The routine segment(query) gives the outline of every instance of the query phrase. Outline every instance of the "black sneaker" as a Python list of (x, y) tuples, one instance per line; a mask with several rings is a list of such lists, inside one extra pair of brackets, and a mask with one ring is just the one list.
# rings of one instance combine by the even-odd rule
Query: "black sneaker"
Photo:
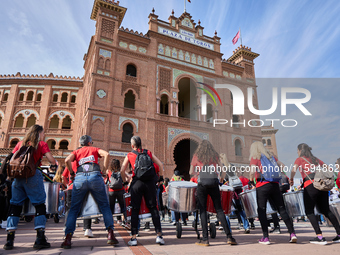
[(315, 237), (314, 239), (310, 240), (310, 243), (322, 245), (326, 245), (327, 243), (326, 239), (324, 237), (321, 239), (318, 238), (320, 237)]
[(253, 222), (251, 225), (251, 229), (254, 230), (255, 228), (255, 226)]
[(280, 227), (277, 227), (271, 230), (270, 229), (270, 233), (274, 233), (281, 234)]
[(227, 240), (227, 244), (233, 245), (237, 245), (237, 244), (236, 240), (232, 237), (228, 237)]
[(332, 241), (335, 243), (340, 243), (340, 237), (338, 234)]

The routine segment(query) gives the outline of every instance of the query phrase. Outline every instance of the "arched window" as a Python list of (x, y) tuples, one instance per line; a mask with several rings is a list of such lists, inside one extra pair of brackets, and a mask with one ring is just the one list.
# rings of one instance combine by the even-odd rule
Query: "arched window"
[(207, 110), (206, 121), (210, 123), (214, 122), (213, 121), (213, 108), (211, 104), (208, 104), (207, 106)]
[(241, 142), (238, 138), (236, 141), (235, 139), (235, 155), (238, 156), (242, 156), (242, 149)]
[(76, 97), (77, 96), (73, 95), (71, 97), (71, 103), (75, 103), (76, 101)]
[(161, 114), (165, 114), (168, 115), (168, 96), (163, 94), (161, 97), (160, 106), (160, 112)]
[(56, 141), (52, 139), (48, 140), (47, 142), (49, 149), (56, 149), (55, 145), (56, 147)]
[(8, 99), (8, 93), (5, 93), (3, 99), (3, 100), (5, 103)]
[(24, 93), (20, 93), (19, 97), (19, 101), (23, 101), (24, 99)]
[(104, 62), (103, 58), (99, 58), (98, 63), (98, 67), (99, 69), (103, 69), (104, 67)]
[(36, 101), (40, 102), (42, 97), (42, 94), (40, 92), (37, 96), (37, 97)]
[[(233, 120), (233, 128), (234, 127), (239, 127), (239, 124), (236, 124), (240, 121), (239, 120), (239, 116), (237, 115), (233, 115), (232, 122)], [(236, 123), (235, 125), (234, 123)]]
[(131, 90), (130, 90), (125, 94), (124, 103), (124, 107), (126, 108), (135, 109), (135, 96)]
[(19, 141), (18, 139), (15, 139), (11, 140), (10, 144), (10, 148), (14, 148), (17, 144)]
[(271, 140), (269, 139), (267, 139), (267, 145), (270, 146), (271, 146)]
[(53, 97), (53, 102), (58, 102), (58, 94), (54, 94)]
[(68, 98), (68, 93), (64, 92), (63, 94), (62, 92), (61, 102), (67, 102)]
[(137, 73), (136, 67), (134, 65), (130, 64), (128, 65), (127, 66), (126, 71), (126, 75), (136, 77)]
[(105, 70), (110, 70), (110, 61), (108, 58), (105, 62)]
[(263, 139), (262, 140), (263, 145), (266, 145), (266, 141), (267, 140)]
[(68, 116), (66, 116), (63, 120), (62, 125), (62, 129), (71, 129), (72, 119)]
[(27, 97), (26, 101), (33, 101), (34, 92), (33, 91), (29, 91)]
[(59, 145), (59, 149), (65, 150), (69, 150), (68, 149), (69, 142), (67, 140), (63, 140), (61, 141), (60, 141)]
[(122, 140), (123, 143), (130, 143), (130, 141), (133, 135), (133, 126), (129, 123), (125, 123), (123, 127)]
[(1, 115), (0, 118), (0, 126), (1, 128), (2, 119)]
[(28, 119), (26, 127), (28, 128), (36, 124), (36, 118), (34, 114), (32, 114)]
[(21, 128), (19, 127), (23, 127), (24, 119), (23, 115), (21, 114), (17, 116), (15, 120), (15, 124), (14, 127)]
[(50, 119), (50, 123), (49, 128), (52, 129), (58, 129), (59, 125), (59, 117), (56, 115), (55, 115)]

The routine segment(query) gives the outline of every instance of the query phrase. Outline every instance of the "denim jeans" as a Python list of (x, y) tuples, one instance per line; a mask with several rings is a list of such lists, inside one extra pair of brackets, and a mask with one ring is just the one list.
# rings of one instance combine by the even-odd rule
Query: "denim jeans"
[[(36, 205), (44, 204), (46, 200), (46, 195), (44, 187), (43, 178), (42, 173), (37, 168), (35, 175), (27, 179), (26, 178), (20, 179), (15, 178), (12, 184), (12, 198), (10, 201), (10, 205), (22, 206), (27, 197), (29, 198), (33, 206), (38, 206)], [(9, 216), (7, 220), (7, 230), (13, 230), (17, 229), (17, 226), (19, 222), (19, 217), (15, 216)], [(39, 215), (34, 218), (35, 229), (45, 228), (46, 220), (46, 215)]]
[(233, 201), (235, 203), (233, 203), (236, 210), (237, 210), (236, 213), (239, 214), (240, 217), (244, 228), (245, 230), (248, 229), (249, 229), (249, 223), (246, 217), (246, 215), (243, 209), (240, 198), (238, 197), (236, 198), (234, 198)]
[(85, 172), (77, 173), (73, 185), (72, 194), (72, 198), (71, 207), (68, 214), (65, 232), (65, 235), (70, 233), (73, 234), (76, 226), (76, 220), (78, 215), (80, 211), (85, 197), (88, 192), (92, 192), (91, 193), (94, 199), (97, 203), (100, 210), (103, 215), (106, 229), (110, 228), (114, 229), (113, 223), (113, 219), (110, 208), (108, 199), (106, 195), (105, 184), (101, 174), (98, 170), (94, 172)]

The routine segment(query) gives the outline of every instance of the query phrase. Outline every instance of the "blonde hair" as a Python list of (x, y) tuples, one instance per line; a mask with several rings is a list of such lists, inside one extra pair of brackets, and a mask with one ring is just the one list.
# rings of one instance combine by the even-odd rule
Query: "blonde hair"
[(270, 154), (271, 155), (268, 150), (264, 147), (263, 143), (259, 141), (258, 141), (251, 143), (250, 151), (250, 155), (249, 160), (251, 160), (251, 158), (258, 159), (258, 161), (261, 157), (261, 154), (263, 154), (268, 158), (270, 158)]
[(44, 131), (43, 130), (43, 127), (39, 125), (34, 125), (30, 127), (28, 131), (25, 135), (22, 142), (22, 146), (28, 146), (29, 144), (36, 149), (38, 148), (39, 140), (40, 136), (40, 132)]
[(62, 183), (62, 174), (65, 168), (65, 166), (61, 166), (57, 171), (53, 179), (54, 182)]

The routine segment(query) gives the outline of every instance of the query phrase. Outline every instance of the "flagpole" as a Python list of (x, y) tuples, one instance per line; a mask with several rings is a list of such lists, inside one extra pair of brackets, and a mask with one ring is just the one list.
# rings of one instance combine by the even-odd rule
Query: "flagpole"
[(186, 12), (186, 0), (184, 0), (184, 12)]
[(241, 47), (242, 45), (242, 39), (241, 30), (239, 26), (240, 37), (241, 43)]

